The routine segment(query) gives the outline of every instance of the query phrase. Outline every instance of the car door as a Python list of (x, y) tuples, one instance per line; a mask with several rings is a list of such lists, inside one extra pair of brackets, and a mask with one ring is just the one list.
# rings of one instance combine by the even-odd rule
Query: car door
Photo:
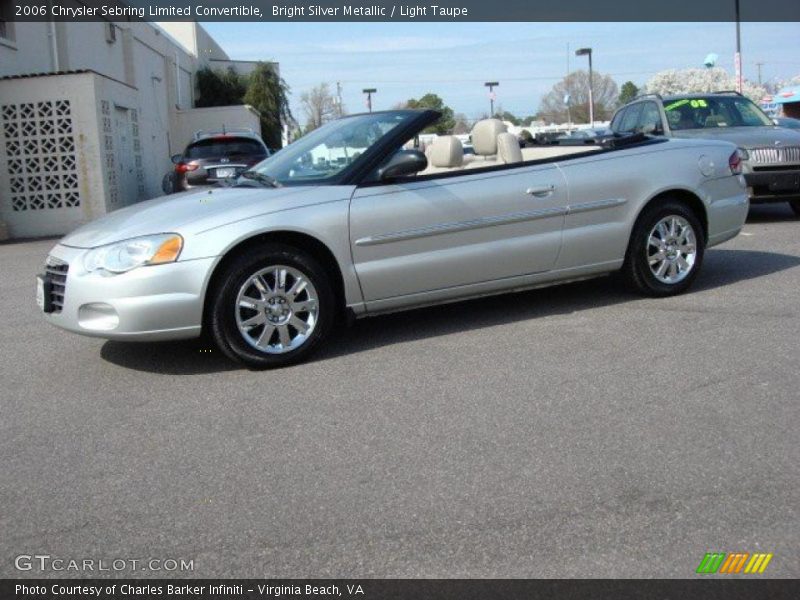
[(558, 255), (568, 194), (565, 180), (556, 165), (547, 164), (483, 171), (460, 171), (456, 174), (361, 187), (356, 190), (351, 202), (350, 231), (354, 264), (366, 302), (402, 297), (434, 291), (451, 290), (451, 296), (469, 295), (469, 289), (463, 286), (551, 270)]

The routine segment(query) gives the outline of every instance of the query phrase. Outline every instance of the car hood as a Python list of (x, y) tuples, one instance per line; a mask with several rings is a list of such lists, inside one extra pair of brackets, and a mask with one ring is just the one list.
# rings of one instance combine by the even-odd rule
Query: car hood
[(674, 137), (692, 139), (709, 139), (729, 141), (745, 148), (761, 147), (766, 146), (771, 147), (777, 145), (800, 145), (800, 133), (783, 128), (766, 126), (764, 127), (738, 127), (672, 131)]
[(324, 188), (297, 186), (271, 189), (242, 187), (232, 188), (214, 188), (169, 195), (142, 202), (110, 213), (75, 230), (61, 240), (62, 245), (80, 248), (89, 248), (139, 236), (168, 232), (191, 233), (205, 226), (218, 226), (241, 218), (321, 201), (316, 191)]

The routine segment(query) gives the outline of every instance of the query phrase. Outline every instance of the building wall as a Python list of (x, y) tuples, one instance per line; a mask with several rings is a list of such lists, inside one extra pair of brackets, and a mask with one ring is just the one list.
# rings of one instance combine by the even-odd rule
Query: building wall
[(82, 74), (0, 81), (0, 193), (0, 217), (5, 222), (12, 237), (23, 237), (61, 234), (106, 212), (106, 193), (102, 170), (91, 167), (101, 162), (100, 141), (96, 116), (94, 74)]
[[(208, 64), (212, 69), (224, 71), (231, 67), (238, 73), (242, 75), (248, 75), (253, 72), (259, 61), (228, 60), (222, 59), (211, 59)], [(271, 63), (278, 73), (279, 73), (279, 67), (278, 63)]]
[[(228, 127), (249, 127), (260, 133), (258, 114), (247, 106), (194, 109), (194, 73), (212, 61), (228, 61), (227, 55), (202, 27), (194, 23), (155, 24), (142, 22), (94, 23), (20, 23), (13, 23), (12, 39), (0, 39), (0, 232), (7, 229), (12, 237), (61, 235), (107, 212), (162, 193), (161, 180), (173, 167), (169, 156), (182, 151), (195, 130)], [(54, 131), (65, 126), (69, 131)]]
[(188, 52), (199, 59), (203, 63), (213, 59), (227, 60), (228, 56), (224, 51), (200, 24), (195, 22), (160, 22), (156, 24)]
[[(54, 67), (48, 32), (49, 32), (51, 25), (47, 23), (14, 23), (14, 40), (3, 40), (0, 44), (0, 76), (28, 73), (40, 73), (52, 71)], [(20, 60), (21, 55), (25, 57), (24, 61)]]

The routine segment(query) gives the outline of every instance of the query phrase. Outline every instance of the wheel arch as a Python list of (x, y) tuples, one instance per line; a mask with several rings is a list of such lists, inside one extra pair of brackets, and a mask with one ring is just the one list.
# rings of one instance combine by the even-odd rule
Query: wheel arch
[(325, 271), (330, 275), (331, 283), (337, 303), (337, 310), (344, 311), (345, 307), (345, 290), (343, 274), (336, 256), (326, 244), (317, 238), (307, 233), (291, 230), (276, 230), (255, 234), (245, 239), (241, 240), (231, 247), (227, 249), (215, 266), (208, 280), (203, 298), (203, 328), (205, 329), (208, 322), (210, 305), (209, 298), (216, 289), (220, 278), (233, 260), (251, 248), (256, 248), (265, 244), (274, 243), (285, 244), (306, 252), (319, 262)]
[(703, 230), (702, 232), (705, 240), (707, 242), (709, 234), (708, 211), (704, 203), (700, 197), (694, 192), (685, 188), (669, 188), (657, 192), (641, 205), (633, 222), (629, 236), (633, 231), (642, 215), (646, 209), (655, 203), (668, 199), (672, 199), (685, 202), (695, 214), (701, 223)]

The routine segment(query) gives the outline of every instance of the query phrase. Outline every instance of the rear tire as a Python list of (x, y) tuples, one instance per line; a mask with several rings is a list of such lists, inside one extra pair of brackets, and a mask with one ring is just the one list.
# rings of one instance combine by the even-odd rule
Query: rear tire
[(797, 217), (800, 217), (800, 200), (790, 200), (789, 204), (792, 210)]
[(705, 238), (702, 226), (696, 214), (683, 201), (668, 199), (647, 206), (637, 220), (632, 232), (621, 273), (629, 288), (641, 294), (654, 297), (664, 297), (682, 293), (692, 285), (701, 267), (705, 248)]
[(313, 257), (291, 246), (280, 244), (271, 244), (249, 251), (233, 260), (227, 267), (212, 292), (209, 325), (216, 344), (229, 358), (255, 369), (264, 369), (282, 367), (305, 360), (329, 337), (336, 317), (336, 300), (328, 275)]

